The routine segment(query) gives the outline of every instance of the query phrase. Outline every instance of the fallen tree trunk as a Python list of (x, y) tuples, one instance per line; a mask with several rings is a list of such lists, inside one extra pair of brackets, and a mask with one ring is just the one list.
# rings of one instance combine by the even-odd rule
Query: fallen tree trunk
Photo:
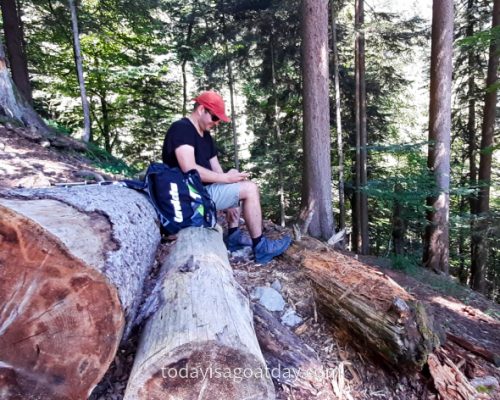
[(0, 192), (0, 394), (2, 399), (85, 399), (109, 367), (123, 334), (129, 333), (139, 305), (144, 280), (152, 265), (160, 237), (154, 211), (145, 197), (131, 190), (114, 186), (94, 186)]
[(188, 228), (180, 232), (172, 251), (163, 263), (157, 287), (152, 293), (157, 295), (153, 302), (154, 313), (144, 326), (125, 395), (125, 400), (210, 399), (274, 399), (274, 388), (270, 378), (266, 374), (266, 366), (254, 332), (248, 300), (234, 279), (220, 231), (203, 228)]
[(319, 251), (310, 251), (297, 245), (291, 252), (294, 257), (300, 257), (315, 290), (316, 299), (324, 316), (332, 321), (338, 330), (344, 333), (353, 344), (364, 350), (368, 350), (384, 362), (396, 369), (419, 370), (425, 364), (427, 357), (439, 343), (432, 324), (423, 305), (391, 279), (379, 271), (356, 260), (324, 247)]
[(292, 399), (331, 399), (335, 397), (331, 388), (332, 377), (329, 371), (325, 370), (316, 353), (286, 327), (282, 325), (276, 317), (259, 304), (253, 304), (253, 310), (256, 334), (268, 366), (272, 378), (280, 384), (288, 387), (292, 393)]
[(500, 367), (500, 355), (493, 352), (481, 345), (474, 343), (470, 340), (463, 336), (458, 336), (447, 331), (446, 335), (447, 339), (457, 344), (463, 348), (471, 352), (480, 356), (497, 367)]

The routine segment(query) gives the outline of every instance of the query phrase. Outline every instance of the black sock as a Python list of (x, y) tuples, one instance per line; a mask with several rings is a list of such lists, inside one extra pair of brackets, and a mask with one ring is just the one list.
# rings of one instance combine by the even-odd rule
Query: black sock
[(260, 236), (256, 238), (252, 238), (252, 243), (254, 248), (256, 247), (262, 238), (263, 237), (261, 234)]
[(229, 236), (239, 229), (238, 227), (234, 227), (232, 228), (228, 228), (228, 236)]

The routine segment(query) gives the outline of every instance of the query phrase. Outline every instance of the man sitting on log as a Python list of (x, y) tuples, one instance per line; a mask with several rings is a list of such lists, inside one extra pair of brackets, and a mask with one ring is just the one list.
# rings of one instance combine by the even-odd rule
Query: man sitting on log
[[(222, 97), (214, 91), (205, 91), (194, 99), (195, 103), (194, 108), (190, 115), (173, 123), (167, 132), (163, 145), (162, 156), (163, 162), (171, 167), (179, 167), (184, 173), (195, 168), (199, 173), (202, 181), (206, 186), (208, 192), (215, 204), (217, 209), (227, 211), (228, 227), (227, 247), (231, 252), (246, 246), (253, 246), (256, 263), (265, 264), (284, 252), (289, 247), (291, 240), (289, 236), (276, 240), (272, 240), (262, 235), (262, 216), (258, 186), (248, 179), (248, 174), (234, 169), (224, 172), (218, 160), (216, 148), (209, 131), (218, 125), (220, 121), (229, 122), (230, 120), (225, 113), (225, 106)], [(250, 238), (239, 229), (239, 201), (243, 201), (243, 212)]]

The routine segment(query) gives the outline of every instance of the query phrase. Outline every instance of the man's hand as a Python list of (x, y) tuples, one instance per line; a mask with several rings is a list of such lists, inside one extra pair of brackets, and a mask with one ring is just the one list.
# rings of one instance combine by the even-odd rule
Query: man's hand
[(231, 170), (224, 174), (226, 179), (227, 183), (235, 183), (243, 181), (248, 179), (248, 173), (243, 172), (239, 172), (239, 171), (235, 169), (231, 169)]

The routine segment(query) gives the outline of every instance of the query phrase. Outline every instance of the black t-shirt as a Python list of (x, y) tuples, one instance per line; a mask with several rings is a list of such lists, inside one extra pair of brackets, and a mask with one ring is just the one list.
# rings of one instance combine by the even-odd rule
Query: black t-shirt
[(168, 130), (164, 140), (162, 151), (162, 159), (164, 163), (171, 167), (180, 167), (175, 154), (175, 150), (182, 145), (189, 145), (194, 147), (196, 164), (211, 170), (210, 159), (217, 155), (216, 147), (209, 132), (205, 131), (202, 138), (192, 123), (187, 117), (174, 122)]

